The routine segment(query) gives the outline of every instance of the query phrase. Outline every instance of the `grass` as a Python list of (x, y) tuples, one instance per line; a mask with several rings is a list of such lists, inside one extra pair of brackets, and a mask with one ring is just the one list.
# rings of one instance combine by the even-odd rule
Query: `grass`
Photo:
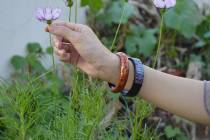
[(55, 140), (70, 140), (92, 140), (96, 139), (102, 140), (111, 139), (109, 140), (124, 139), (128, 139), (128, 135), (126, 135), (125, 130), (127, 129), (131, 130), (131, 139), (154, 139), (155, 135), (147, 126), (142, 123), (144, 118), (150, 114), (151, 106), (143, 101), (135, 100), (136, 108), (133, 114), (127, 107), (126, 112), (123, 116), (114, 118), (109, 129), (101, 127), (99, 124), (107, 112), (107, 105), (112, 98), (108, 97), (110, 95), (105, 84), (101, 82), (95, 81), (90, 82), (87, 76), (75, 69), (72, 74), (72, 79), (71, 96), (62, 94), (62, 91), (59, 87), (60, 80), (45, 81), (45, 78), (40, 79), (33, 83), (29, 82), (27, 83), (21, 82), (5, 83), (1, 83), (0, 90), (0, 139), (3, 140)]

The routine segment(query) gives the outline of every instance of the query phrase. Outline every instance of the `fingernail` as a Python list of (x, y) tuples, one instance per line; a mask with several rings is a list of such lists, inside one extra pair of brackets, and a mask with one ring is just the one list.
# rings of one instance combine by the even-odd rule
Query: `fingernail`
[(57, 42), (55, 42), (55, 46), (59, 46), (59, 43)]
[(49, 28), (47, 26), (45, 29), (45, 32), (49, 32)]

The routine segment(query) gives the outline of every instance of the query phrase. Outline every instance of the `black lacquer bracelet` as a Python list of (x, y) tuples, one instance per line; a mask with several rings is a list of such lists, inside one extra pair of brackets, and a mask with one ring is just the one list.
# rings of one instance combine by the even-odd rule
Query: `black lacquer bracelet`
[(144, 78), (144, 68), (142, 63), (139, 59), (133, 58), (129, 58), (129, 59), (132, 63), (134, 67), (134, 79), (133, 84), (130, 90), (129, 91), (125, 90), (121, 92), (122, 95), (128, 97), (133, 97), (137, 96), (142, 86)]

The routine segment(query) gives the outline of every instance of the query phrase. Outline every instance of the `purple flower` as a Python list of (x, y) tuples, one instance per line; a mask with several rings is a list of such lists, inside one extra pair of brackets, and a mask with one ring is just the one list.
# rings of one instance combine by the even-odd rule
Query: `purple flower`
[(61, 9), (56, 8), (54, 9), (47, 7), (49, 8), (43, 8), (45, 9), (39, 8), (37, 9), (36, 16), (37, 19), (42, 22), (46, 22), (50, 24), (53, 20), (55, 20), (59, 18), (61, 13)]
[(175, 6), (176, 4), (176, 0), (165, 0), (166, 8), (171, 8)]
[(171, 8), (175, 6), (176, 4), (176, 0), (154, 0), (153, 2), (156, 7), (159, 8)]

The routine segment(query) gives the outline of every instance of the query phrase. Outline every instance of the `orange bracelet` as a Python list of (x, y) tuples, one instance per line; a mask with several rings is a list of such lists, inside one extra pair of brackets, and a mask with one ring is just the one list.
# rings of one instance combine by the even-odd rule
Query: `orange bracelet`
[(118, 83), (117, 81), (117, 86), (115, 86), (109, 83), (109, 85), (112, 89), (113, 94), (114, 93), (117, 93), (123, 91), (127, 82), (129, 73), (129, 62), (128, 58), (124, 53), (120, 52), (117, 53), (117, 54), (120, 59), (120, 77)]

